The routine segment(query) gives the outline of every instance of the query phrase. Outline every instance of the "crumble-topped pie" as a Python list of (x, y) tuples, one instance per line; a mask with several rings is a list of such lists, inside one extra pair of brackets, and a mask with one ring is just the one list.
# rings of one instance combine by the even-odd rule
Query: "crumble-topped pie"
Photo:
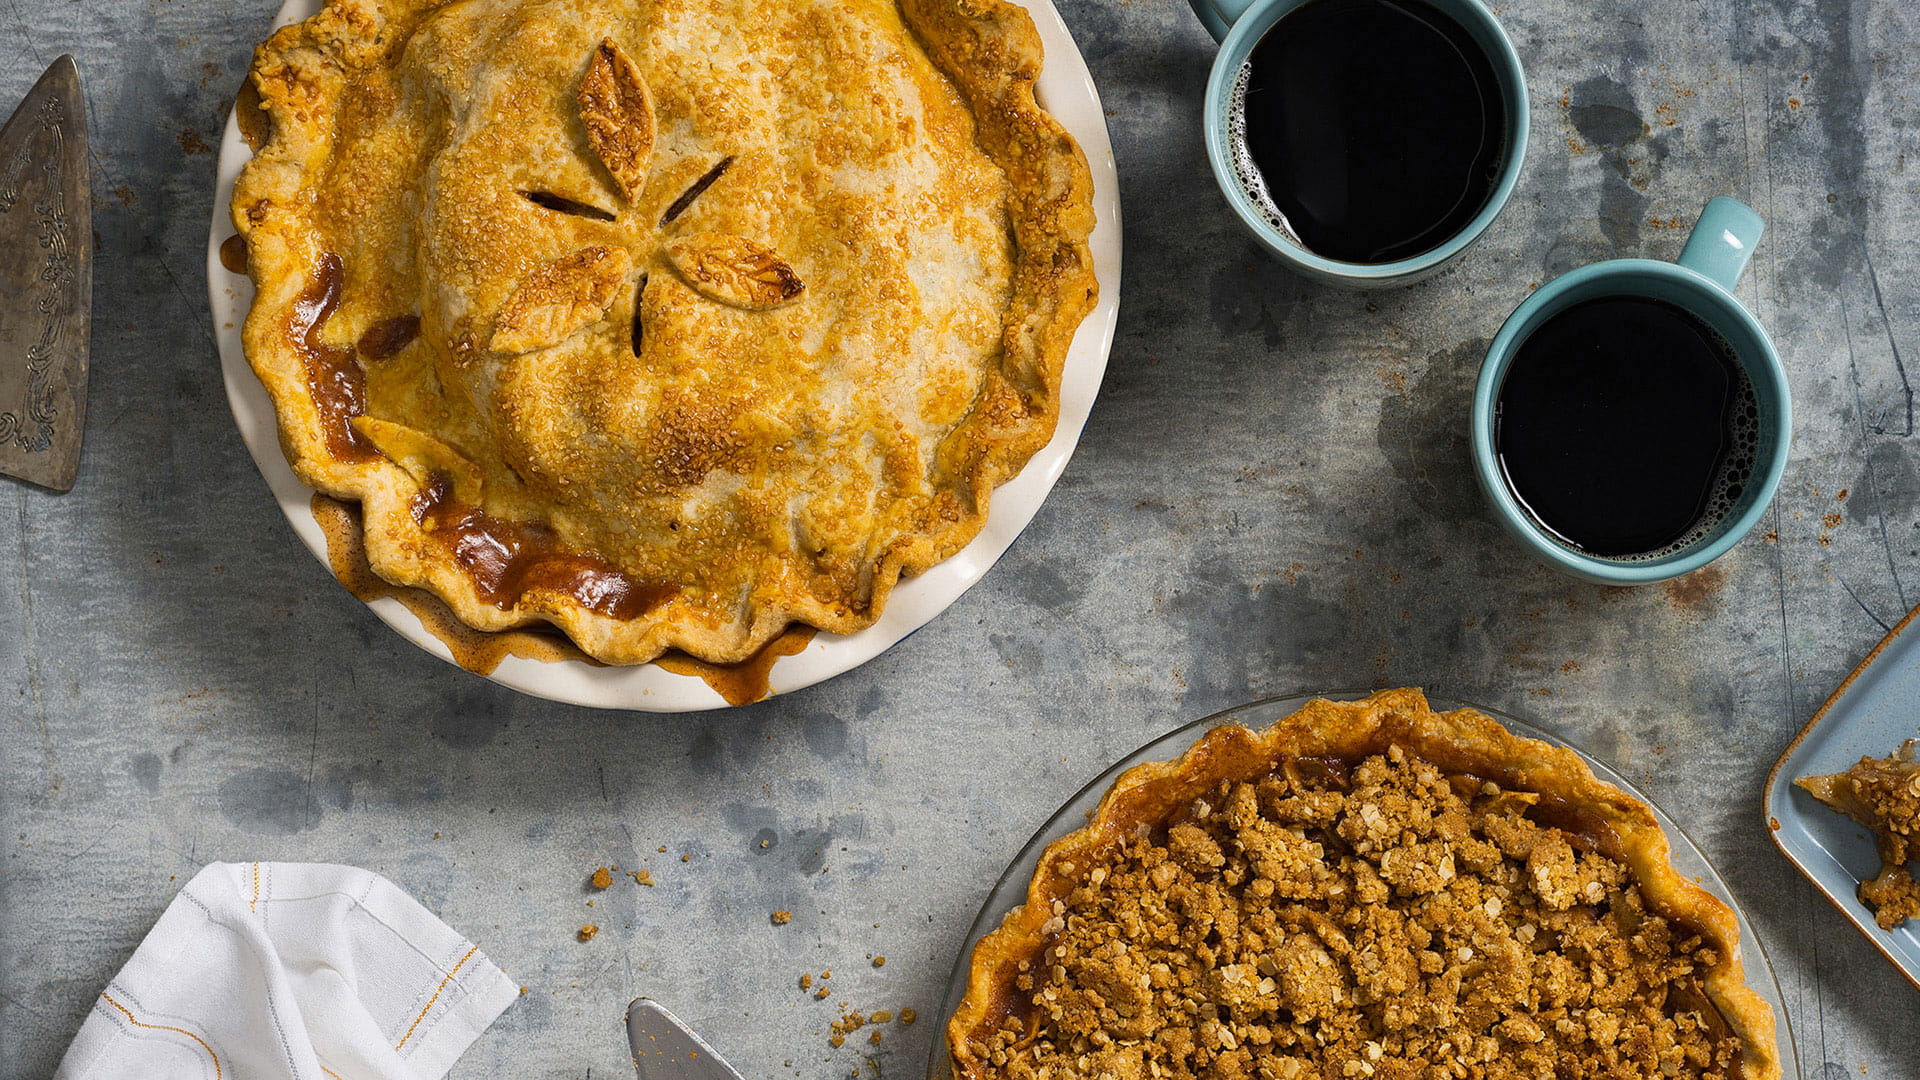
[(1877, 877), (1859, 883), (1859, 899), (1874, 912), (1878, 927), (1891, 930), (1914, 918), (1920, 918), (1920, 884), (1915, 881), (1908, 864), (1920, 855), (1920, 760), (1916, 760), (1916, 741), (1909, 739), (1893, 755), (1879, 759), (1865, 757), (1842, 773), (1800, 778), (1793, 782), (1833, 809), (1849, 816), (1873, 832), (1882, 867)]
[(238, 112), (256, 156), (237, 181), (232, 210), (257, 293), (243, 333), (248, 359), (273, 398), (283, 447), (298, 477), (329, 496), (362, 503), (367, 554), (381, 578), (431, 590), (477, 630), (552, 622), (599, 661), (640, 664), (673, 647), (717, 663), (746, 659), (796, 621), (842, 634), (873, 624), (896, 580), (950, 556), (980, 531), (992, 491), (1052, 437), (1065, 350), (1093, 300), (1091, 179), (1077, 145), (1032, 97), (1042, 51), (1029, 16), (1001, 0), (332, 0), (316, 16), (277, 31), (259, 50)]
[(949, 1045), (960, 1080), (1346, 1080), (1722, 1078), (1772, 1080), (1780, 1075), (1771, 1008), (1744, 983), (1733, 912), (1671, 868), (1667, 841), (1649, 808), (1596, 779), (1574, 752), (1515, 736), (1481, 713), (1434, 713), (1417, 691), (1399, 689), (1347, 704), (1318, 700), (1260, 734), (1235, 725), (1213, 729), (1177, 762), (1142, 764), (1121, 775), (1086, 826), (1045, 849), (1024, 903), (974, 949), (966, 996), (948, 1026)]

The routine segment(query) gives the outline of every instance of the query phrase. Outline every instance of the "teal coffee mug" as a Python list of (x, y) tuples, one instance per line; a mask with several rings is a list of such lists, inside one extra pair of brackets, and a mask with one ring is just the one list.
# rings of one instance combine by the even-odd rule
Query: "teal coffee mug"
[[(1736, 545), (1764, 515), (1785, 469), (1791, 435), (1791, 411), (1786, 373), (1765, 330), (1732, 293), (1765, 227), (1755, 211), (1735, 200), (1721, 196), (1710, 201), (1700, 215), (1677, 263), (1640, 259), (1613, 260), (1583, 267), (1557, 278), (1529, 296), (1502, 325), (1480, 370), (1471, 415), (1471, 444), (1476, 477), (1498, 520), (1529, 552), (1552, 567), (1592, 583), (1626, 586), (1672, 579), (1706, 565)], [(1556, 533), (1522, 499), (1500, 454), (1503, 389), (1526, 342), (1550, 320), (1585, 302), (1607, 300), (1652, 300), (1679, 309), (1712, 333), (1700, 338), (1742, 374), (1752, 393), (1736, 383), (1723, 414), (1739, 422), (1719, 435), (1720, 457), (1692, 522), (1671, 541), (1649, 552), (1599, 555)], [(1632, 402), (1634, 393), (1654, 393), (1652, 381), (1608, 384), (1613, 400)], [(1580, 512), (1591, 520), (1611, 514), (1611, 507), (1582, 502)], [(1587, 491), (1562, 488), (1553, 497), (1579, 502)], [(1639, 490), (1631, 479), (1621, 479), (1627, 490)]]
[(1296, 272), (1325, 283), (1361, 290), (1406, 285), (1433, 273), (1468, 248), (1499, 215), (1517, 184), (1529, 134), (1529, 106), (1523, 69), (1511, 41), (1488, 8), (1478, 0), (1395, 0), (1405, 8), (1428, 7), (1458, 24), (1489, 65), (1501, 99), (1505, 128), (1491, 185), (1477, 213), (1430, 249), (1385, 263), (1343, 261), (1310, 251), (1290, 230), (1276, 223), (1248, 192), (1237, 172), (1234, 133), (1236, 91), (1257, 45), (1285, 17), (1312, 3), (1336, 3), (1342, 0), (1188, 0), (1196, 13), (1220, 45), (1210, 73), (1204, 106), (1204, 142), (1216, 182), (1245, 227), (1271, 255)]

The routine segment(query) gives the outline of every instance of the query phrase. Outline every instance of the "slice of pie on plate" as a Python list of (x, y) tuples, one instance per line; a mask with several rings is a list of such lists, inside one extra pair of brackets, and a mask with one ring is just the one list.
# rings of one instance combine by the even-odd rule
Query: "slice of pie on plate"
[(1920, 918), (1920, 883), (1916, 883), (1908, 864), (1920, 856), (1920, 753), (1916, 753), (1916, 740), (1909, 739), (1893, 754), (1881, 759), (1864, 757), (1842, 773), (1798, 778), (1793, 782), (1831, 808), (1864, 825), (1873, 833), (1882, 866), (1878, 876), (1860, 882), (1858, 898), (1874, 912), (1876, 923), (1883, 930), (1895, 929), (1909, 919)]
[(897, 579), (947, 558), (980, 531), (992, 492), (1052, 436), (1066, 348), (1097, 294), (1088, 251), (1092, 184), (1078, 146), (1032, 97), (1042, 53), (1029, 16), (1005, 0), (457, 0), (332, 0), (316, 16), (282, 29), (258, 50), (240, 118), (256, 155), (236, 182), (232, 211), (257, 293), (243, 331), (248, 360), (273, 399), (282, 446), (297, 476), (327, 496), (361, 503), (368, 559), (384, 580), (431, 590), (467, 624), (486, 632), (550, 622), (600, 662), (640, 664), (673, 647), (714, 663), (744, 660), (796, 622), (843, 634), (873, 624)]
[(1744, 980), (1735, 913), (1671, 867), (1668, 842), (1650, 808), (1597, 779), (1574, 752), (1518, 736), (1470, 709), (1436, 714), (1415, 690), (1389, 690), (1352, 703), (1316, 701), (1259, 734), (1234, 725), (1213, 729), (1177, 761), (1142, 764), (1123, 773), (1085, 826), (1045, 849), (1024, 902), (974, 948), (965, 996), (947, 1028), (955, 1072), (963, 1080), (1208, 1080), (1696, 1078), (1775, 1080), (1781, 1073), (1771, 1008)]

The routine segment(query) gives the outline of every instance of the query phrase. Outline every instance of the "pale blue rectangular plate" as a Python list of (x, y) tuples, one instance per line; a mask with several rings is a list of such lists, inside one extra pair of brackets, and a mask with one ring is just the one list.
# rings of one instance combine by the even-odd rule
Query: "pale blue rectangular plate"
[(1769, 832), (1778, 847), (1915, 987), (1920, 990), (1920, 922), (1912, 921), (1893, 931), (1881, 930), (1856, 895), (1860, 881), (1877, 875), (1880, 865), (1871, 836), (1864, 827), (1820, 803), (1792, 782), (1799, 777), (1842, 772), (1863, 757), (1884, 757), (1896, 751), (1906, 739), (1920, 736), (1920, 627), (1916, 627), (1917, 607), (1881, 641), (1814, 715), (1782, 755), (1769, 776), (1763, 807)]

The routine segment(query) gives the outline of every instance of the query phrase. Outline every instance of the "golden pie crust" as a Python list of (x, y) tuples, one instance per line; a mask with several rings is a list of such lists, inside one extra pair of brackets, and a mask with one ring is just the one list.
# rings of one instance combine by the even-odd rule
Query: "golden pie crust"
[(1356, 702), (1315, 701), (1259, 734), (1234, 725), (1213, 729), (1177, 761), (1141, 764), (1121, 775), (1085, 826), (1045, 848), (1024, 903), (974, 947), (966, 995), (947, 1028), (956, 1075), (963, 1080), (1236, 1080), (1599, 1078), (1687, 1077), (1770, 1080), (1780, 1075), (1771, 1008), (1744, 982), (1734, 913), (1670, 866), (1668, 841), (1649, 808), (1597, 779), (1574, 752), (1517, 736), (1472, 710), (1436, 714), (1417, 690), (1388, 690)]
[(316, 16), (277, 31), (258, 51), (238, 112), (256, 155), (237, 180), (232, 211), (257, 293), (243, 332), (248, 359), (273, 399), (283, 448), (297, 476), (325, 495), (362, 504), (367, 554), (380, 578), (438, 594), (466, 624), (485, 632), (551, 622), (600, 662), (643, 663), (674, 647), (714, 663), (745, 660), (795, 622), (846, 634), (873, 624), (900, 574), (919, 573), (960, 550), (983, 526), (991, 494), (1052, 437), (1067, 346), (1093, 301), (1091, 178), (1078, 146), (1032, 95), (1043, 55), (1026, 11), (997, 0), (332, 0)]

